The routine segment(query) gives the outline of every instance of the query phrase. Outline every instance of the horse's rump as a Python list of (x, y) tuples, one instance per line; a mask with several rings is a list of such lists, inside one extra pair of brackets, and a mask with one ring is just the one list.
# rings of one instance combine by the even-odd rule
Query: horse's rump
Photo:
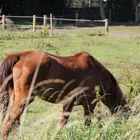
[(7, 109), (9, 102), (9, 95), (8, 91), (10, 87), (12, 91), (13, 89), (13, 77), (12, 77), (13, 75), (12, 74), (14, 65), (22, 58), (25, 56), (26, 56), (31, 52), (23, 52), (25, 53), (16, 54), (12, 54), (6, 57), (3, 61), (0, 66), (0, 104), (2, 107), (3, 105), (2, 110), (4, 113)]

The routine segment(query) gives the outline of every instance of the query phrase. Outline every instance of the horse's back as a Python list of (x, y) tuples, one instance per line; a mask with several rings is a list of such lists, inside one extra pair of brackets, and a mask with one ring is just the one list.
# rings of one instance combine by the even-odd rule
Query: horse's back
[[(75, 81), (67, 88), (67, 92), (66, 94), (72, 90), (78, 87), (88, 87), (88, 92), (89, 92), (93, 91), (96, 85), (100, 85), (102, 83), (104, 87), (109, 86), (110, 81), (110, 77), (111, 77), (107, 70), (95, 59), (90, 55), (88, 53), (82, 52), (72, 56), (63, 57), (61, 56), (56, 56), (46, 53), (33, 51), (24, 57), (24, 55), (20, 61), (14, 66), (13, 70), (14, 84), (19, 86), (19, 82), (22, 87), (22, 89), (28, 85), (29, 87), (32, 82), (34, 75), (35, 71), (39, 68), (37, 72), (38, 73), (36, 79), (36, 84), (42, 81), (48, 80), (51, 79), (60, 79), (65, 81), (65, 85), (66, 84), (73, 80)], [(52, 83), (44, 87), (48, 88), (52, 88), (56, 90), (54, 91), (62, 90), (64, 84), (56, 84)]]

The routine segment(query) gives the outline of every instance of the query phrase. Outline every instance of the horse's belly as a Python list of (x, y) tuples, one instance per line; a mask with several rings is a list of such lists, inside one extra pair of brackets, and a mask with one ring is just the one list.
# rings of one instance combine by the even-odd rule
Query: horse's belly
[(60, 86), (56, 85), (54, 86), (44, 86), (37, 88), (39, 89), (34, 90), (33, 94), (36, 96), (38, 96), (42, 99), (49, 102), (53, 103), (57, 103), (60, 102), (60, 96), (62, 87), (59, 85)]

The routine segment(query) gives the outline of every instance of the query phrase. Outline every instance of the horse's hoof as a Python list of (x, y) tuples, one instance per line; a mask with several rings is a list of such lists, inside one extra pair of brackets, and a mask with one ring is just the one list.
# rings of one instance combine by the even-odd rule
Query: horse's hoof
[(85, 120), (85, 126), (90, 126), (91, 122), (91, 120)]

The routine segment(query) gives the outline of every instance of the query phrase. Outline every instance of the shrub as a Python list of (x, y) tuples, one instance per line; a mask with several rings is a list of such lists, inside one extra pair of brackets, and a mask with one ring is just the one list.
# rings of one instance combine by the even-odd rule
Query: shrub
[(41, 29), (40, 34), (41, 32), (41, 37), (48, 37), (49, 33), (49, 26), (43, 26)]

